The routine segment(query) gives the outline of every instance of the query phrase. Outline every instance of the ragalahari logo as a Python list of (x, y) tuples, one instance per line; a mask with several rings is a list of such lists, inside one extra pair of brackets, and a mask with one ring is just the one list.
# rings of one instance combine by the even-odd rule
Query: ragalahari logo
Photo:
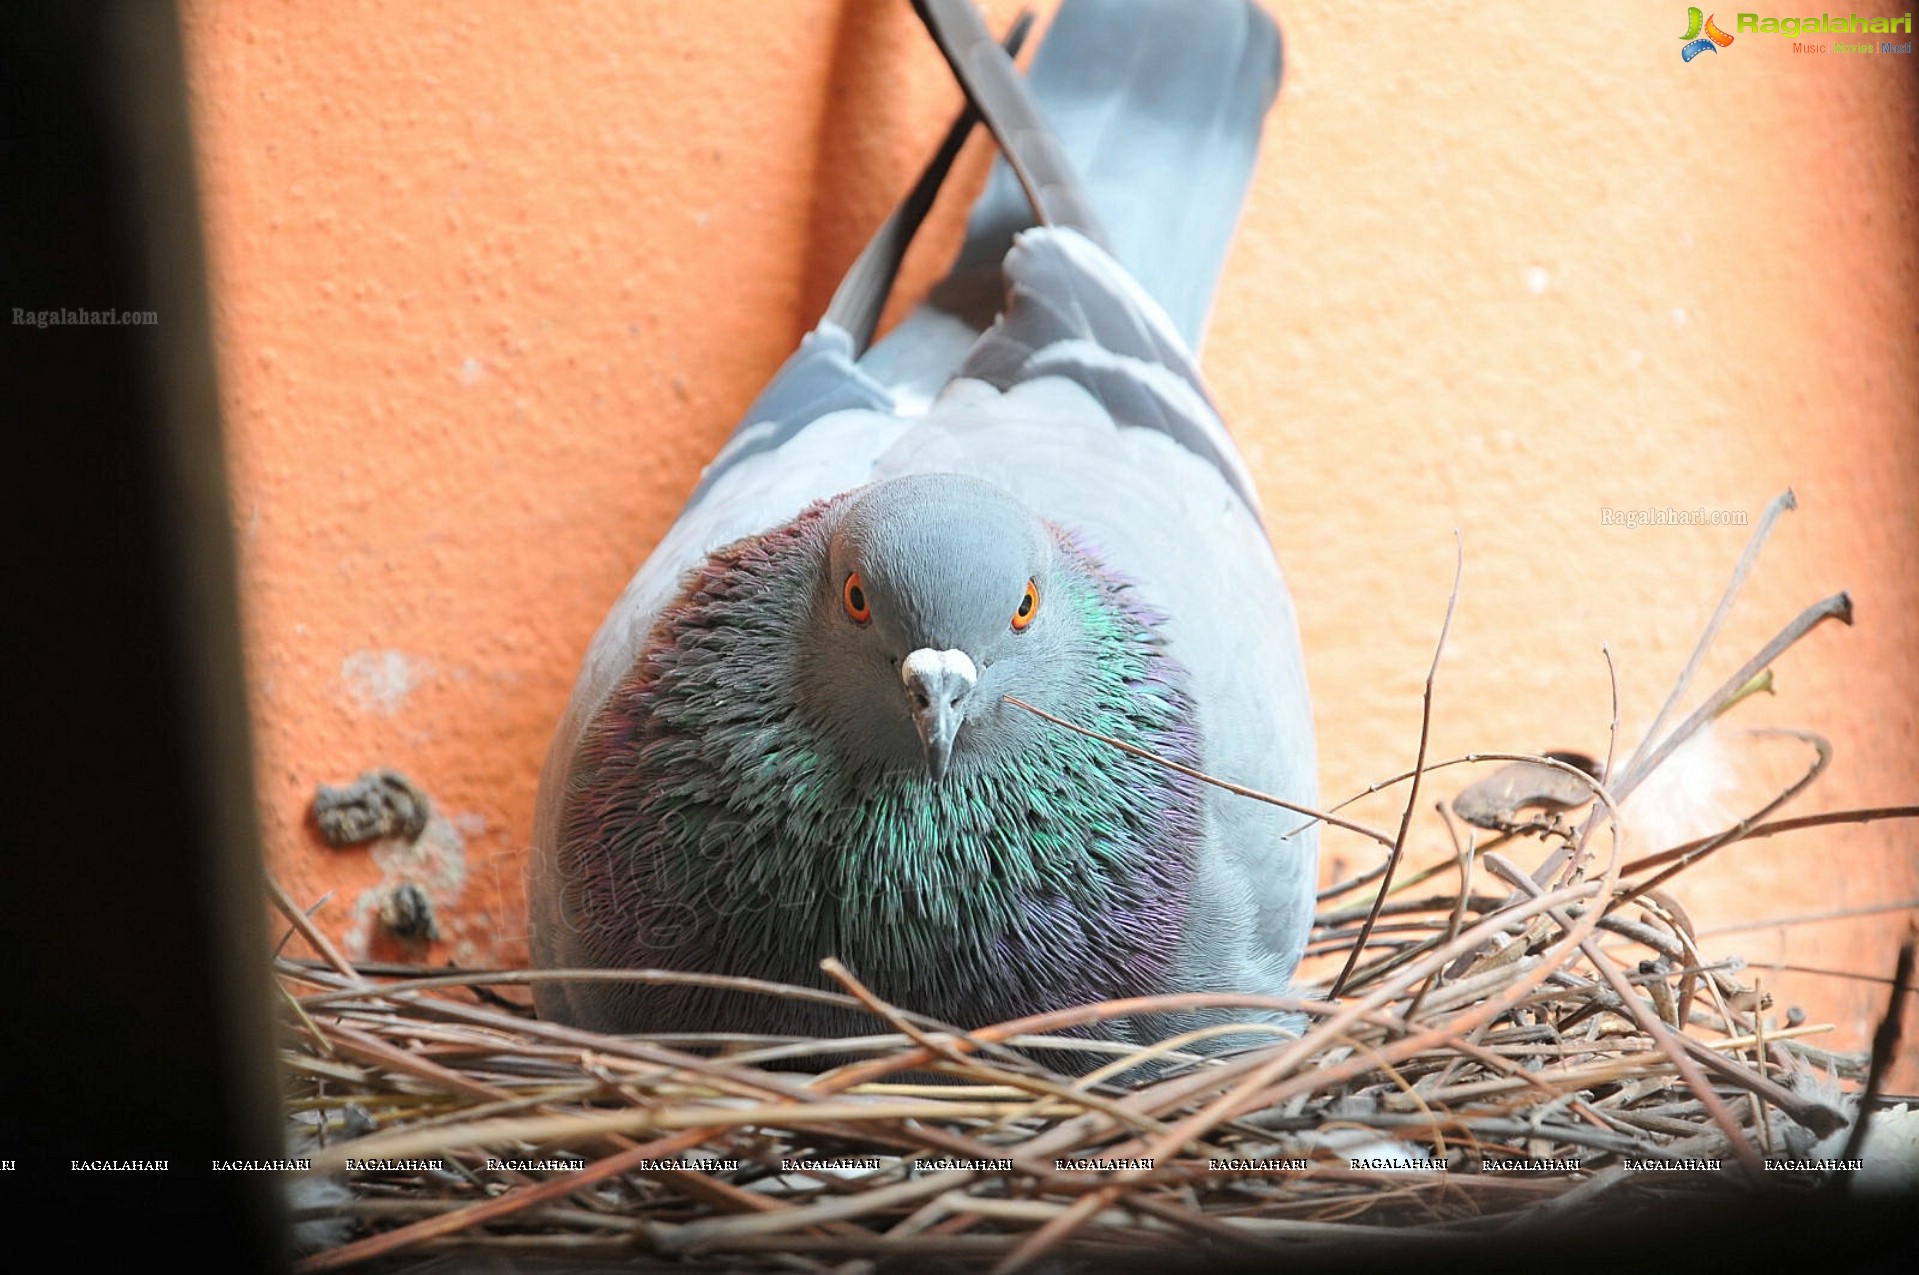
[(1687, 64), (1702, 52), (1712, 52), (1730, 45), (1735, 38), (1716, 27), (1712, 16), (1704, 14), (1698, 7), (1688, 7), (1688, 28), (1681, 38), (1686, 41), (1681, 51), (1682, 59)]

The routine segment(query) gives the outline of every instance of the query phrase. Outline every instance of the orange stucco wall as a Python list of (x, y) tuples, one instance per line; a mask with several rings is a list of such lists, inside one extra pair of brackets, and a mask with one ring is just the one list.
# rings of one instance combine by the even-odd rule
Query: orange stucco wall
[[(1202, 360), (1255, 473), (1301, 612), (1329, 799), (1411, 763), (1424, 680), (1463, 533), (1465, 584), (1438, 681), (1433, 752), (1606, 746), (1611, 651), (1628, 742), (1670, 687), (1748, 535), (1743, 527), (1609, 527), (1602, 508), (1760, 510), (1787, 485), (1799, 493), (1699, 681), (1700, 695), (1814, 598), (1851, 589), (1859, 625), (1823, 628), (1779, 665), (1779, 691), (1730, 718), (1725, 755), (1745, 786), (1717, 798), (1730, 814), (1791, 769), (1792, 747), (1746, 740), (1745, 725), (1803, 725), (1831, 736), (1837, 759), (1799, 811), (1919, 799), (1919, 277), (1919, 95), (1911, 56), (1794, 54), (1789, 41), (1753, 34), (1688, 65), (1678, 57), (1684, 6), (1297, 3), (1280, 7), (1289, 69)], [(588, 637), (747, 403), (822, 307), (835, 280), (944, 128), (957, 94), (905, 3), (586, 0), (557, 9), (487, 0), (313, 6), (185, 2), (270, 868), (331, 930), (364, 951), (368, 906), (383, 881), (420, 879), (435, 899), (444, 938), (432, 958), (513, 962), (525, 956), (521, 870), (540, 760)], [(1882, 824), (1755, 842), (1686, 877), (1680, 891), (1701, 928), (1919, 896), (1915, 826)], [(1882, 989), (1766, 968), (1768, 961), (1885, 973), (1904, 915), (1726, 935), (1712, 941), (1860, 1044)], [(315, 784), (397, 766), (428, 790), (442, 816), (420, 849), (328, 850), (303, 820)], [(959, 201), (951, 200), (912, 274), (923, 285), (954, 242)], [(1368, 844), (1330, 836), (1328, 874), (1374, 863)], [(1372, 798), (1361, 815), (1390, 827), (1398, 798)], [(1415, 835), (1421, 861), (1443, 844), (1430, 819)], [(977, 186), (985, 154), (976, 141), (962, 185)]]

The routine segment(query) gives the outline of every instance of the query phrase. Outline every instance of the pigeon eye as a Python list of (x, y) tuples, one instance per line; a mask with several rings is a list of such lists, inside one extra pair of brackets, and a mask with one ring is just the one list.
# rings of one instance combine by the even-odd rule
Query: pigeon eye
[(845, 610), (849, 617), (857, 623), (864, 624), (870, 621), (872, 615), (870, 605), (864, 591), (860, 575), (856, 571), (848, 576), (843, 586), (842, 599)]
[(1026, 584), (1023, 596), (1011, 620), (1012, 628), (1016, 631), (1024, 631), (1032, 623), (1039, 606), (1039, 595), (1035, 582), (1029, 579)]

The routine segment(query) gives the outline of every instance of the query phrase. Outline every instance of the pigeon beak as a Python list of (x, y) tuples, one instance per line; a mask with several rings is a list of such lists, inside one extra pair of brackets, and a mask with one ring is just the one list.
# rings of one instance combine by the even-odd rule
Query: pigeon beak
[(964, 718), (965, 702), (977, 681), (977, 668), (966, 652), (956, 649), (939, 651), (923, 648), (910, 653), (902, 663), (900, 671), (924, 753), (929, 774), (936, 783), (942, 781), (950, 763), (954, 742)]

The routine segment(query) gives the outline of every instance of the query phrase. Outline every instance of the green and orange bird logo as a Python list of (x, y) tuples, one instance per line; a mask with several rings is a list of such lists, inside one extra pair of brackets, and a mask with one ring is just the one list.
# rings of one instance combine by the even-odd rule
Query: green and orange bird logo
[(1688, 7), (1687, 31), (1681, 38), (1686, 41), (1681, 51), (1682, 61), (1689, 63), (1698, 55), (1705, 52), (1712, 52), (1730, 45), (1734, 37), (1719, 29), (1710, 15), (1706, 15), (1698, 7)]

